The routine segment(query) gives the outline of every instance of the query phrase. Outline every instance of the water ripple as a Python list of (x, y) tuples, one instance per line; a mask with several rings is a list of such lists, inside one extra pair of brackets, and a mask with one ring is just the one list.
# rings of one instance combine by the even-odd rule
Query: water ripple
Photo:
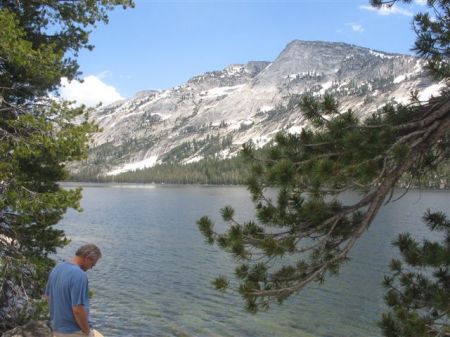
[(187, 187), (142, 186), (114, 187), (97, 186), (85, 188), (82, 203), (83, 213), (69, 212), (60, 225), (72, 240), (71, 245), (57, 253), (60, 259), (70, 257), (78, 244), (96, 242), (103, 250), (103, 257), (95, 268), (89, 272), (90, 285), (95, 294), (92, 300), (92, 316), (97, 327), (108, 337), (147, 337), (151, 336), (188, 337), (286, 337), (290, 336), (309, 337), (378, 337), (382, 335), (375, 323), (383, 309), (381, 281), (394, 250), (389, 243), (397, 233), (408, 230), (420, 236), (428, 235), (424, 227), (416, 221), (424, 210), (432, 205), (450, 212), (450, 193), (423, 192), (420, 197), (412, 192), (399, 202), (389, 205), (382, 210), (368, 232), (353, 249), (351, 261), (342, 268), (340, 276), (331, 278), (322, 286), (310, 285), (298, 295), (292, 297), (281, 306), (275, 305), (273, 310), (253, 316), (244, 312), (242, 300), (235, 294), (215, 292), (211, 284), (211, 279), (219, 274), (233, 274), (234, 266), (231, 258), (214, 247), (205, 244), (195, 224), (197, 219), (206, 214), (212, 216), (220, 228), (219, 209), (225, 205), (232, 205), (243, 220), (252, 217), (253, 208), (246, 190), (240, 187)]

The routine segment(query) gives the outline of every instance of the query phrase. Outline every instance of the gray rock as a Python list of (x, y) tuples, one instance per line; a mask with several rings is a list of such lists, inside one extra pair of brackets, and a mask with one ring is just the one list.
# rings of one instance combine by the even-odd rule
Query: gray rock
[(52, 333), (51, 330), (44, 321), (31, 321), (23, 326), (19, 326), (2, 334), (2, 337), (52, 337)]
[(426, 100), (430, 92), (437, 92), (438, 88), (425, 73), (424, 61), (410, 56), (381, 52), (343, 43), (295, 40), (288, 45), (273, 62), (251, 61), (246, 64), (233, 64), (220, 71), (211, 71), (192, 78), (186, 83), (171, 89), (160, 91), (142, 91), (132, 98), (97, 109), (91, 115), (92, 120), (104, 130), (95, 134), (89, 158), (80, 165), (71, 168), (73, 173), (116, 174), (162, 163), (190, 163), (207, 157), (228, 158), (237, 154), (243, 144), (251, 140), (258, 148), (267, 143), (279, 132), (297, 133), (307, 125), (302, 112), (298, 107), (299, 98), (305, 94), (321, 97), (329, 93), (339, 100), (341, 111), (351, 108), (360, 117), (368, 116), (389, 102), (409, 103), (411, 89), (418, 89), (420, 99)]

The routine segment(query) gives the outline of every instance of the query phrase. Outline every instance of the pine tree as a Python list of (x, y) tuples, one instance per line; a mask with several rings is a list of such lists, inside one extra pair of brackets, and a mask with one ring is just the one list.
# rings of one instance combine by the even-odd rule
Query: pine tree
[(67, 176), (65, 163), (82, 158), (86, 155), (89, 137), (97, 128), (87, 121), (85, 107), (74, 108), (67, 102), (60, 102), (49, 98), (49, 94), (55, 93), (62, 76), (72, 80), (79, 75), (76, 59), (77, 52), (84, 48), (93, 49), (88, 43), (89, 29), (99, 21), (107, 22), (107, 12), (117, 5), (133, 6), (130, 0), (82, 1), (62, 1), (56, 0), (36, 1), (0, 0), (0, 202), (0, 332), (24, 322), (37, 312), (37, 306), (48, 271), (54, 265), (49, 255), (68, 243), (63, 231), (53, 228), (69, 207), (79, 209), (80, 189), (64, 190), (57, 183)]
[(440, 212), (433, 213), (429, 211), (424, 216), (424, 220), (431, 231), (438, 231), (444, 233), (441, 242), (433, 242), (425, 239), (422, 243), (417, 242), (409, 233), (399, 235), (394, 244), (399, 248), (403, 262), (397, 259), (392, 260), (390, 267), (392, 275), (385, 277), (384, 285), (387, 290), (385, 298), (386, 303), (390, 308), (389, 312), (383, 314), (380, 324), (386, 337), (421, 337), (450, 336), (450, 325), (448, 320), (450, 316), (450, 222), (444, 213)]
[[(311, 125), (298, 135), (278, 134), (271, 146), (262, 154), (247, 145), (242, 152), (252, 165), (252, 174), (247, 184), (255, 205), (257, 219), (242, 223), (236, 222), (232, 207), (223, 207), (221, 214), (224, 221), (231, 225), (225, 233), (217, 233), (211, 220), (205, 216), (198, 221), (198, 226), (208, 243), (217, 245), (234, 256), (237, 262), (235, 276), (239, 282), (238, 291), (246, 302), (247, 309), (252, 312), (268, 308), (272, 301), (282, 301), (311, 282), (323, 282), (328, 275), (337, 274), (341, 265), (349, 259), (348, 254), (359, 238), (366, 232), (382, 205), (391, 200), (395, 186), (401, 177), (410, 176), (412, 180), (434, 170), (440, 162), (450, 159), (450, 93), (448, 89), (449, 74), (450, 4), (447, 0), (429, 0), (428, 5), (434, 15), (433, 20), (428, 13), (418, 14), (414, 20), (414, 28), (417, 33), (415, 48), (419, 55), (428, 60), (430, 73), (446, 84), (439, 97), (421, 103), (414, 92), (409, 105), (387, 105), (380, 111), (362, 119), (352, 110), (342, 111), (334, 97), (326, 96), (319, 99), (305, 95), (298, 106)], [(356, 191), (362, 196), (355, 204), (343, 205), (339, 200), (338, 195), (346, 191)], [(231, 284), (227, 276), (220, 276), (213, 282), (218, 290), (225, 290)], [(399, 1), (385, 1), (373, 0), (372, 6), (392, 5)], [(277, 187), (278, 195), (274, 200), (266, 193), (269, 187)]]

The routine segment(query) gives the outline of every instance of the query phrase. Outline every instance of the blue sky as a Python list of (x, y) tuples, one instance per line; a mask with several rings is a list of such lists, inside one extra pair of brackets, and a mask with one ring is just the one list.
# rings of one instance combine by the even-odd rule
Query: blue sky
[(85, 83), (65, 83), (61, 91), (63, 97), (91, 104), (101, 100), (105, 103), (121, 98), (129, 98), (141, 90), (170, 88), (182, 84), (192, 77), (209, 71), (222, 69), (231, 64), (247, 62), (251, 60), (273, 61), (290, 41), (296, 39), (346, 42), (386, 52), (409, 53), (415, 39), (411, 26), (414, 13), (425, 9), (423, 0), (416, 0), (411, 4), (377, 11), (370, 7), (368, 0), (222, 0), (176, 0), (172, 1), (136, 0), (136, 8), (124, 10), (119, 7), (110, 13), (109, 25), (100, 25), (91, 33), (91, 41), (95, 46), (94, 51), (82, 51), (79, 56), (79, 62)]

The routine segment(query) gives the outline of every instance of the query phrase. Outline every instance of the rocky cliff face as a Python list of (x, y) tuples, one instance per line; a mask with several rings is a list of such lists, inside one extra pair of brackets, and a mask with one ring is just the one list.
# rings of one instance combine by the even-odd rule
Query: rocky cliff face
[(306, 124), (297, 104), (301, 96), (308, 93), (318, 97), (331, 93), (340, 100), (342, 111), (350, 108), (361, 115), (371, 114), (388, 102), (408, 103), (410, 90), (419, 89), (419, 98), (426, 99), (433, 93), (437, 94), (439, 86), (426, 76), (423, 61), (409, 56), (385, 53), (342, 43), (295, 41), (290, 43), (273, 62), (250, 62), (244, 65), (232, 65), (221, 71), (209, 72), (191, 79), (183, 85), (164, 91), (142, 91), (131, 99), (115, 103), (97, 110), (91, 117), (103, 128), (102, 132), (95, 135), (90, 157), (82, 166), (84, 170), (90, 170), (91, 174), (114, 174), (167, 162), (188, 163), (212, 156), (223, 158), (234, 156), (245, 142), (252, 141), (258, 146), (263, 146), (279, 131), (298, 133)]

